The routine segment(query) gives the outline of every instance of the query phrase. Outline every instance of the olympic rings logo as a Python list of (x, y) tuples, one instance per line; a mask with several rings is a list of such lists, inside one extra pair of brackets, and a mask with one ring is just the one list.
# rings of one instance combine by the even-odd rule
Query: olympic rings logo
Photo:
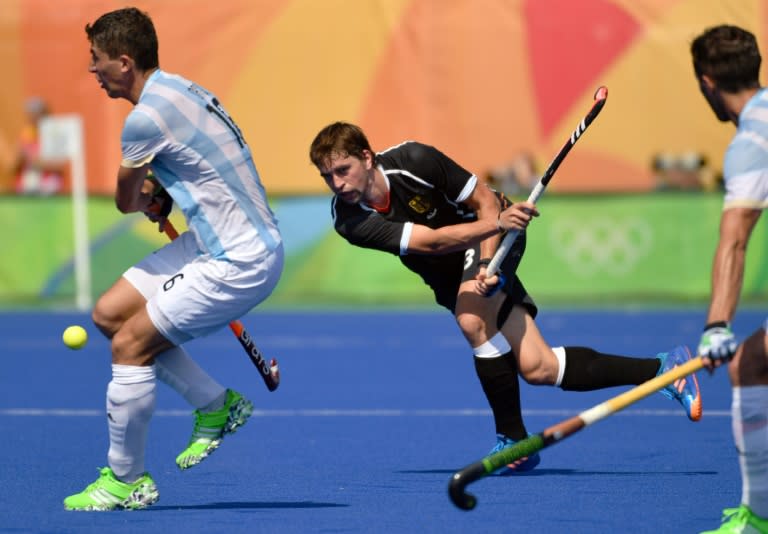
[(554, 221), (550, 233), (550, 242), (555, 255), (563, 259), (575, 274), (586, 277), (604, 273), (616, 276), (624, 275), (630, 272), (641, 259), (648, 256), (653, 244), (653, 230), (647, 221), (639, 217), (622, 217), (595, 216), (590, 219), (558, 218)]

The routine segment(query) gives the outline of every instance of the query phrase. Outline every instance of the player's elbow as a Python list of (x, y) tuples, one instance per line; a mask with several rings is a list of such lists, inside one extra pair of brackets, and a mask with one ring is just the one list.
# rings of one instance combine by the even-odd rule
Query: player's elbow
[(115, 200), (115, 204), (117, 208), (120, 212), (124, 214), (131, 213), (137, 211), (137, 209), (132, 202), (127, 201), (118, 197)]
[(430, 254), (444, 254), (454, 251), (450, 244), (441, 240), (429, 242), (424, 244), (423, 252)]
[(421, 243), (417, 246), (409, 247), (409, 252), (412, 253), (428, 255), (442, 255), (461, 250), (466, 247), (458, 246), (454, 243), (440, 242), (436, 242)]
[(438, 255), (445, 254), (466, 248), (466, 245), (461, 243), (457, 240), (452, 238), (440, 229), (432, 229), (422, 226), (414, 226), (408, 245), (408, 252), (413, 253), (432, 255)]

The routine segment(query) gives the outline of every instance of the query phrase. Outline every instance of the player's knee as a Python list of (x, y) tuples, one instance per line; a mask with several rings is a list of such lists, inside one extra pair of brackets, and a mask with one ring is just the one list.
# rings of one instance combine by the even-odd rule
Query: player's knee
[(93, 324), (108, 338), (111, 339), (120, 328), (124, 321), (120, 315), (112, 312), (109, 306), (104, 303), (103, 299), (99, 299), (96, 303), (92, 311), (91, 316)]
[(530, 385), (552, 385), (553, 382), (550, 375), (541, 366), (521, 368), (519, 372), (520, 376)]
[(530, 351), (521, 355), (519, 366), (519, 374), (528, 384), (535, 385), (554, 385), (557, 380), (557, 361), (554, 355), (535, 353)]
[(100, 331), (108, 338), (112, 338), (119, 326), (108, 314), (103, 313), (102, 309), (97, 306), (92, 311), (91, 317), (93, 323), (97, 328)]
[(768, 384), (768, 357), (766, 349), (766, 338), (764, 329), (759, 329), (746, 339), (740, 344), (728, 365), (728, 370), (731, 381), (734, 386), (745, 386), (764, 385)]
[(470, 342), (473, 346), (477, 345), (479, 341), (487, 338), (485, 321), (477, 315), (466, 313), (461, 313), (456, 316), (456, 320), (459, 327), (464, 335)]

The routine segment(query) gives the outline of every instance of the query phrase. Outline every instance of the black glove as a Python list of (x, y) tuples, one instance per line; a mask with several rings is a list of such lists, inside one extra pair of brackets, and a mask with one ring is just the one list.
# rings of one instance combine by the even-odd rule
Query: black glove
[(173, 204), (173, 200), (171, 196), (159, 182), (152, 172), (147, 173), (147, 179), (154, 184), (154, 189), (151, 194), (150, 201), (147, 211), (148, 215), (150, 214), (154, 217), (150, 217), (153, 221), (157, 218), (167, 218), (171, 211)]
[(152, 194), (151, 199), (150, 210), (152, 211), (160, 217), (167, 218), (171, 212), (173, 205), (173, 200), (169, 193), (161, 186), (158, 185), (158, 187)]

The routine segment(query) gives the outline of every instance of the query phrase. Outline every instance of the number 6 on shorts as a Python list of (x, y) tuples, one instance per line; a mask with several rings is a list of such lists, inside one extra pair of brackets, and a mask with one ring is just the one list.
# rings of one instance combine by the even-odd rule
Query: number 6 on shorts
[[(238, 319), (229, 323), (230, 328), (246, 352), (252, 363), (255, 365), (263, 379), (265, 384), (269, 391), (275, 391), (279, 385), (280, 381), (280, 375), (278, 363), (276, 359), (271, 359), (269, 363), (255, 344), (252, 338)], [(170, 222), (166, 220), (164, 226), (164, 230), (166, 234), (171, 240), (175, 240), (179, 234)]]

